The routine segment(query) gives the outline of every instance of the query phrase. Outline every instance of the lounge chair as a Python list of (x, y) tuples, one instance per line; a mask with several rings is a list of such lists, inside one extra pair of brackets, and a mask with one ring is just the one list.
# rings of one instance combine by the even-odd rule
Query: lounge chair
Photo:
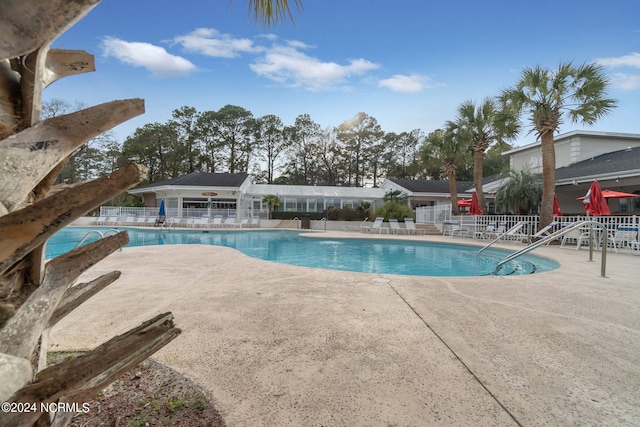
[(236, 225), (240, 228), (246, 227), (249, 227), (249, 223), (250, 219), (248, 218), (243, 218), (239, 224)]
[(258, 218), (252, 218), (250, 222), (250, 227), (257, 228), (259, 228), (260, 224), (260, 219)]
[(485, 239), (496, 235), (496, 233), (497, 223), (488, 223), (484, 230), (479, 230), (475, 232), (474, 233), (474, 238), (479, 239)]
[(198, 219), (194, 218), (188, 218), (186, 222), (187, 229), (188, 228), (194, 228), (196, 224), (198, 221)]
[(155, 216), (151, 216), (147, 218), (146, 225), (149, 226), (153, 226), (155, 225), (157, 221), (157, 217)]
[(397, 219), (389, 219), (390, 231), (391, 233), (396, 234), (400, 234), (400, 233), (402, 230)]
[(96, 225), (104, 225), (106, 223), (107, 219), (107, 217), (105, 216), (99, 216), (96, 221)]
[(521, 242), (524, 240), (529, 241), (529, 235), (523, 232), (524, 227), (529, 223), (525, 221), (519, 222), (504, 233), (504, 240), (515, 242)]
[[(531, 241), (536, 241), (544, 238), (552, 234), (557, 230), (554, 229), (560, 225), (560, 223), (556, 221), (554, 221), (550, 223), (545, 227), (544, 227), (531, 236)], [(553, 239), (549, 239), (546, 244), (549, 245)]]
[(227, 217), (222, 225), (225, 227), (235, 227), (235, 216), (231, 216)]
[(381, 234), (384, 229), (386, 233), (388, 229), (382, 227), (384, 221), (384, 217), (377, 217), (371, 226), (366, 226), (361, 229), (366, 232), (371, 232), (375, 231)]
[(566, 243), (576, 241), (576, 250), (582, 249), (580, 248), (584, 241), (588, 246), (589, 238), (589, 231), (581, 228), (577, 228), (570, 231), (563, 235), (561, 243), (561, 247), (565, 247)]
[(462, 237), (468, 237), (469, 233), (469, 229), (458, 224), (453, 224), (451, 227), (450, 237), (456, 237), (454, 236)]
[(139, 226), (141, 226), (145, 224), (147, 220), (148, 219), (144, 216), (139, 216), (136, 221), (136, 225)]
[(419, 233), (425, 235), (424, 230), (417, 229), (414, 221), (413, 218), (406, 218), (404, 219), (405, 225), (405, 232), (408, 234), (412, 234), (414, 235)]
[(632, 249), (631, 243), (637, 241), (638, 233), (638, 227), (618, 227), (613, 234), (609, 233), (608, 236), (608, 245), (613, 246), (616, 253), (619, 252), (619, 249), (625, 247)]
[(213, 228), (217, 228), (221, 227), (222, 223), (222, 216), (220, 215), (214, 215), (213, 221), (211, 225), (212, 225)]
[(124, 225), (135, 225), (135, 216), (127, 216), (125, 219), (123, 226)]

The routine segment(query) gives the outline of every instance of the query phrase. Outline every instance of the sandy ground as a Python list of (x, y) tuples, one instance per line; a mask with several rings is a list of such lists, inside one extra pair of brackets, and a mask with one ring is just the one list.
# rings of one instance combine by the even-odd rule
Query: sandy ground
[[(553, 272), (514, 277), (423, 277), (340, 272), (284, 265), (251, 258), (225, 247), (178, 245), (128, 248), (99, 263), (79, 280), (86, 281), (113, 270), (122, 270), (122, 277), (60, 322), (51, 332), (52, 350), (89, 349), (159, 313), (172, 311), (183, 334), (155, 355), (155, 359), (176, 368), (211, 393), (228, 426), (504, 426), (640, 425), (640, 255), (607, 253), (607, 278), (600, 277), (600, 252), (594, 252), (595, 262), (588, 262), (588, 251), (543, 246), (532, 253), (557, 259), (562, 266)], [(333, 232), (319, 237), (347, 237), (348, 233)], [(452, 240), (448, 238), (417, 236), (418, 240)]]

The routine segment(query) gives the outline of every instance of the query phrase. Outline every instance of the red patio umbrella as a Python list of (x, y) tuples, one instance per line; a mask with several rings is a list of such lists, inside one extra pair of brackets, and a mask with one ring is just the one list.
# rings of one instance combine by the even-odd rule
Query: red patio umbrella
[(470, 207), (472, 202), (472, 200), (468, 199), (461, 199), (457, 201), (457, 205), (460, 207)]
[(477, 197), (477, 193), (474, 191), (472, 194), (471, 203), (469, 211), (470, 216), (471, 215), (481, 215), (483, 214), (483, 210), (479, 205), (478, 199)]
[(610, 215), (610, 211), (605, 199), (603, 195), (598, 182), (594, 181), (591, 186), (587, 193), (583, 199), (583, 203), (585, 207), (587, 214), (596, 216), (605, 215)]
[(557, 195), (554, 193), (553, 208), (553, 215), (556, 216), (562, 216), (562, 212), (559, 206), (559, 204), (557, 199)]
[(622, 192), (611, 190), (604, 190), (603, 189), (602, 194), (605, 199), (608, 198), (625, 198), (636, 197), (640, 197), (640, 195), (636, 194)]

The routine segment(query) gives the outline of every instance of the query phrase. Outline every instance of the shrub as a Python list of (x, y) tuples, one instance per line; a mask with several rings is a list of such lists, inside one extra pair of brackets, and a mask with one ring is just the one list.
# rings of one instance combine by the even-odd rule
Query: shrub
[(400, 221), (404, 221), (404, 218), (413, 218), (413, 212), (411, 208), (405, 204), (401, 204), (391, 201), (393, 202), (388, 202), (383, 205), (375, 210), (373, 217), (384, 217), (385, 222), (391, 219), (396, 219)]

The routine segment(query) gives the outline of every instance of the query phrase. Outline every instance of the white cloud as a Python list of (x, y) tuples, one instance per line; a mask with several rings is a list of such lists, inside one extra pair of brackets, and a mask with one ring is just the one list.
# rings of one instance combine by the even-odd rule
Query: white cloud
[(640, 89), (640, 75), (627, 74), (621, 73), (614, 73), (611, 77), (611, 81), (612, 85), (619, 88), (623, 90), (633, 90)]
[(614, 68), (623, 67), (640, 68), (640, 53), (634, 52), (627, 55), (616, 57), (600, 58), (595, 60), (597, 63), (603, 66)]
[(270, 48), (250, 66), (255, 73), (272, 80), (293, 87), (301, 87), (311, 91), (318, 91), (334, 89), (344, 85), (347, 81), (348, 77), (365, 74), (369, 71), (379, 68), (379, 65), (363, 59), (350, 60), (345, 66), (334, 62), (324, 62), (319, 59), (307, 55), (300, 50), (310, 47), (296, 40), (285, 45), (275, 45)]
[(228, 34), (223, 34), (212, 28), (199, 28), (186, 35), (178, 36), (173, 39), (173, 43), (179, 44), (187, 51), (213, 57), (217, 57), (230, 58), (237, 57), (242, 53), (254, 53), (262, 51), (264, 49), (255, 45), (251, 39), (235, 38)]
[[(614, 69), (619, 68), (636, 68), (640, 69), (640, 53), (634, 52), (629, 54), (618, 57), (612, 57), (595, 59), (597, 64)], [(618, 72), (611, 75), (611, 82), (613, 86), (625, 90), (633, 90), (640, 89), (640, 75), (636, 74), (622, 73)]]
[(116, 58), (122, 62), (133, 66), (146, 68), (156, 76), (161, 77), (171, 77), (175, 76), (186, 75), (196, 70), (196, 66), (189, 61), (181, 57), (169, 53), (163, 48), (149, 43), (137, 42), (129, 42), (115, 38), (108, 37), (103, 40), (103, 51), (104, 55)]
[(406, 75), (397, 74), (387, 79), (380, 80), (378, 84), (381, 87), (386, 87), (395, 92), (408, 93), (417, 93), (430, 86), (430, 78), (426, 76), (416, 74)]

